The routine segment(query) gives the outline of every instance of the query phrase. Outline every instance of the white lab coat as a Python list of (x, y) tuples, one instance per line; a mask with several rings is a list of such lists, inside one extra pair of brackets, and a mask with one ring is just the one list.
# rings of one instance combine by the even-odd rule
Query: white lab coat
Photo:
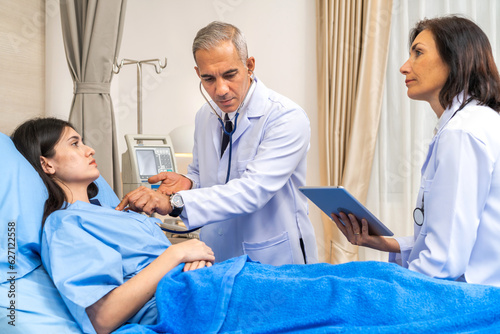
[(488, 107), (480, 106), (473, 100), (463, 109), (456, 112), (461, 104), (456, 97), (453, 105), (443, 113), (439, 121), (436, 134), (430, 144), (427, 158), (422, 168), (421, 186), (417, 200), (417, 207), (424, 207), (424, 220), (422, 226), (414, 225), (414, 237), (396, 238), (401, 247), (401, 254), (391, 254), (390, 260), (401, 264), (410, 269), (433, 277), (500, 286), (500, 212), (500, 115)]
[[(317, 249), (313, 227), (308, 218), (307, 199), (297, 188), (306, 184), (306, 155), (309, 148), (310, 133), (309, 120), (304, 110), (290, 100), (266, 88), (262, 82), (255, 78), (255, 89), (241, 110), (237, 123), (237, 128), (233, 136), (231, 170), (230, 181), (225, 184), (230, 148), (220, 158), (221, 126), (211, 108), (206, 104), (199, 110), (196, 116), (193, 162), (189, 167), (187, 176), (194, 182), (194, 189), (180, 192), (185, 205), (181, 218), (189, 228), (202, 227), (201, 239), (214, 250), (217, 262), (245, 254), (249, 255), (252, 260), (275, 265), (305, 262), (299, 240), (304, 242), (307, 263), (317, 263)], [(213, 104), (220, 115), (220, 110)]]

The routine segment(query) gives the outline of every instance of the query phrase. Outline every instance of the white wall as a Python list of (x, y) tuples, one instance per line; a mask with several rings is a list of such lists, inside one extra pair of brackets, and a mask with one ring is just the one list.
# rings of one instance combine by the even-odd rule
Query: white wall
[[(156, 74), (152, 66), (143, 66), (143, 132), (150, 134), (165, 134), (179, 126), (194, 123), (195, 112), (204, 102), (198, 91), (199, 81), (194, 70), (194, 62), (191, 52), (192, 41), (197, 31), (211, 21), (218, 20), (231, 23), (239, 27), (246, 36), (250, 55), (256, 58), (256, 75), (270, 88), (292, 99), (305, 109), (311, 121), (311, 148), (308, 155), (307, 185), (319, 185), (317, 121), (316, 30), (315, 0), (168, 0), (128, 0), (127, 10), (119, 59), (125, 58), (139, 60), (168, 57), (168, 66), (160, 75)], [(72, 84), (64, 54), (59, 15), (50, 15), (47, 9), (47, 114), (68, 118), (72, 95)], [(136, 115), (136, 66), (129, 65), (122, 68), (121, 72), (113, 78), (111, 94), (115, 108), (120, 154), (125, 151), (124, 134), (137, 132)], [(323, 260), (323, 230), (319, 211), (311, 204), (311, 218), (316, 229), (320, 256)], [(48, 5), (58, 0), (46, 0)]]

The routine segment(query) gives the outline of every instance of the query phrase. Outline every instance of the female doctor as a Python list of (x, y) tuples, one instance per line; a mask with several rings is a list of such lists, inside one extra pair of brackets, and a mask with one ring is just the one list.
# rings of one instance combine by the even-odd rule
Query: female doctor
[(414, 213), (414, 237), (388, 238), (369, 235), (366, 221), (362, 220), (360, 225), (354, 216), (341, 213), (339, 217), (331, 215), (338, 227), (352, 244), (391, 252), (390, 260), (410, 269), (437, 278), (500, 286), (500, 266), (497, 261), (500, 256), (500, 165), (500, 79), (487, 36), (475, 23), (462, 17), (448, 16), (418, 22), (410, 34), (410, 57), (400, 70), (404, 77), (410, 99), (427, 101), (439, 119), (422, 171), (421, 184)]

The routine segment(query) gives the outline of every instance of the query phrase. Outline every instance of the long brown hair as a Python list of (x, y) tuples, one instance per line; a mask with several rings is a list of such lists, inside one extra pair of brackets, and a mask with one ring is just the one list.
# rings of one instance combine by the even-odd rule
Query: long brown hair
[[(56, 118), (36, 118), (27, 121), (19, 126), (12, 134), (11, 138), (17, 149), (28, 161), (35, 169), (43, 180), (48, 192), (48, 198), (45, 204), (42, 225), (50, 214), (55, 211), (63, 208), (67, 199), (63, 190), (51, 177), (44, 172), (40, 161), (40, 157), (52, 158), (55, 153), (54, 147), (59, 141), (66, 127), (74, 128), (70, 123)], [(87, 187), (87, 193), (90, 199), (98, 194), (98, 189), (96, 184), (93, 182)]]
[[(425, 19), (417, 23), (410, 33), (409, 41), (410, 47), (418, 34), (424, 30), (428, 30), (432, 33), (442, 59), (449, 66), (450, 74), (439, 95), (440, 104), (446, 109), (451, 106), (454, 98), (462, 92), (473, 99), (478, 100), (479, 104), (488, 106), (498, 112), (500, 111), (500, 76), (494, 60), (490, 43), (484, 32), (472, 21), (463, 17), (452, 15), (430, 19)], [(461, 108), (469, 101), (463, 100)]]

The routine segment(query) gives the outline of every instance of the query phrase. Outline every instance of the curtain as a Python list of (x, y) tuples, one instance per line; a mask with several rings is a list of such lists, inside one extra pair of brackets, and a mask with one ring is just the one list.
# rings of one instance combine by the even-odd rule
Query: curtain
[[(387, 57), (392, 5), (392, 0), (317, 0), (318, 96), (320, 159), (321, 184), (326, 185), (342, 185), (363, 203), (366, 199), (377, 135)], [(357, 247), (351, 246), (329, 218), (323, 215), (325, 245), (325, 260), (331, 263), (342, 263), (357, 259)]]
[[(418, 20), (449, 14), (460, 14), (474, 20), (487, 34), (492, 45), (497, 64), (500, 57), (500, 26), (498, 18), (500, 18), (500, 0), (484, 0), (480, 1), (460, 0), (420, 0), (416, 1), (394, 0), (388, 63), (378, 136), (366, 206), (398, 236), (413, 235), (413, 223), (412, 212), (415, 207), (420, 181), (420, 170), (427, 154), (428, 146), (432, 137), (437, 118), (427, 102), (409, 100), (406, 94), (407, 89), (404, 83), (404, 76), (400, 74), (399, 68), (409, 58), (408, 37), (410, 30)], [(372, 260), (387, 261), (387, 253), (360, 247), (359, 256), (361, 260)]]
[(112, 65), (118, 54), (125, 16), (126, 0), (60, 0), (60, 4), (63, 38), (70, 73), (74, 82), (74, 93), (69, 120), (82, 136), (86, 144), (94, 148), (96, 152), (95, 157), (101, 174), (113, 188), (117, 194), (121, 194), (121, 184), (119, 160), (113, 107), (110, 95), (110, 87), (112, 76)]

